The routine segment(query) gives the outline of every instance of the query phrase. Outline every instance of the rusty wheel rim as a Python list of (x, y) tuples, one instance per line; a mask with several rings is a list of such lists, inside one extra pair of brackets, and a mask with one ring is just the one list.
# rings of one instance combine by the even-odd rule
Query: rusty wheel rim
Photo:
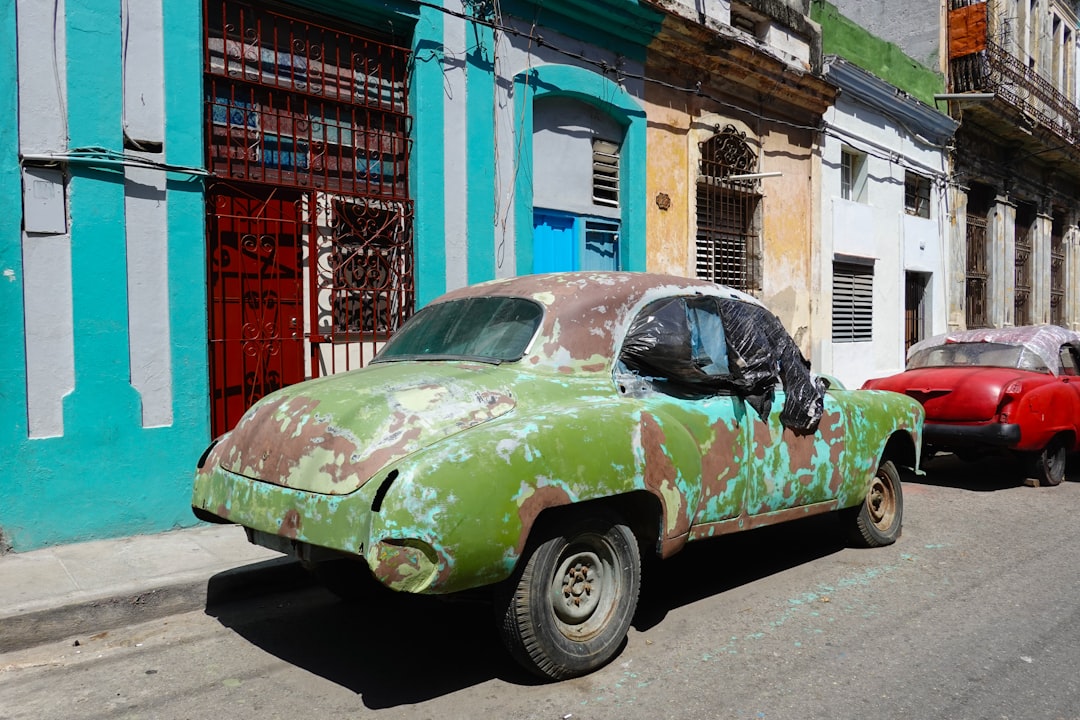
[(874, 525), (881, 530), (887, 530), (893, 524), (896, 514), (896, 494), (892, 482), (880, 472), (873, 480), (865, 501), (869, 516)]
[(569, 638), (580, 641), (592, 636), (604, 628), (615, 605), (615, 599), (620, 591), (615, 553), (606, 540), (599, 535), (587, 534), (577, 538), (575, 542), (564, 551), (550, 585), (549, 596), (557, 627), (562, 634)]

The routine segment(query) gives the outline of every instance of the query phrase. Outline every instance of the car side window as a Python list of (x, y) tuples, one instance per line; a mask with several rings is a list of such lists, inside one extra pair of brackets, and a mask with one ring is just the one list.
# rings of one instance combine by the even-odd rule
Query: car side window
[(700, 296), (686, 298), (666, 298), (649, 304), (640, 312), (627, 333), (620, 356), (620, 367), (652, 383), (654, 389), (679, 396), (698, 396), (715, 394), (730, 383), (726, 338), (716, 299)]
[(1078, 350), (1070, 345), (1065, 345), (1061, 347), (1060, 356), (1062, 368), (1062, 373), (1067, 376), (1075, 376), (1080, 375), (1080, 361), (1078, 361)]
[(716, 301), (712, 298), (692, 298), (687, 303), (687, 312), (691, 333), (691, 353), (693, 361), (702, 372), (711, 377), (730, 375), (726, 337), (723, 324)]

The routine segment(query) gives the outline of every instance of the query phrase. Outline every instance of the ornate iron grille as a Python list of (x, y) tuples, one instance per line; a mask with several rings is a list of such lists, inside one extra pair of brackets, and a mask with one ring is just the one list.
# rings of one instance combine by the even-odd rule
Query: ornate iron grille
[(987, 282), (988, 278), (986, 232), (987, 224), (986, 217), (968, 214), (966, 218), (966, 238), (967, 250), (965, 298), (966, 322), (967, 328), (980, 328), (988, 326), (987, 303)]
[[(987, 36), (979, 41), (980, 50), (950, 59), (950, 88), (955, 92), (991, 92), (1038, 124), (1070, 143), (1080, 142), (1080, 110), (1068, 97), (1035, 69)], [(982, 0), (950, 0), (949, 9), (954, 10), (979, 4)]]
[(1061, 220), (1055, 216), (1051, 238), (1050, 261), (1050, 322), (1061, 326), (1065, 325), (1064, 309), (1065, 285), (1065, 256)]
[(214, 183), (207, 189), (208, 229), (211, 244), (209, 256), (208, 283), (211, 298), (208, 328), (210, 355), (213, 431), (217, 435), (231, 428), (247, 408), (270, 392), (304, 378), (303, 303), (303, 282), (302, 263), (303, 227), (298, 210), (298, 193), (286, 190), (251, 195), (242, 193), (224, 183)]
[(405, 200), (408, 192), (408, 116), (406, 70), (409, 54), (406, 49), (283, 15), (240, 2), (206, 0), (205, 68), (207, 85), (207, 130), (210, 169), (219, 177)]
[(761, 197), (758, 191), (758, 180), (738, 177), (756, 172), (757, 155), (747, 142), (745, 135), (729, 124), (720, 132), (699, 145), (701, 156), (697, 190), (696, 273), (698, 277), (749, 292), (760, 290), (760, 257), (757, 215)]
[[(353, 30), (240, 0), (204, 0), (204, 73), (207, 166), (215, 174), (215, 196), (250, 198), (240, 205), (230, 201), (228, 223), (211, 198), (208, 210), (212, 258), (232, 228), (254, 227), (287, 196), (294, 207), (299, 305), (284, 332), (307, 352), (311, 361), (270, 380), (254, 376), (244, 379), (240, 395), (255, 397), (250, 388), (278, 385), (361, 366), (413, 311), (413, 204), (409, 196), (410, 117), (408, 103), (409, 50), (358, 29)], [(213, 378), (245, 351), (234, 338), (217, 336), (211, 323), (211, 343), (222, 350), (211, 358)], [(216, 313), (230, 302), (211, 282), (211, 311)], [(235, 420), (231, 410), (214, 431), (227, 430)], [(234, 391), (215, 387), (215, 396)]]
[(1019, 217), (1014, 227), (1015, 248), (1014, 261), (1014, 325), (1026, 325), (1031, 324), (1031, 312), (1030, 301), (1032, 289), (1031, 269), (1032, 241), (1031, 237), (1033, 226), (1030, 222), (1022, 221)]
[(311, 264), (311, 279), (316, 295), (316, 302), (312, 303), (312, 341), (331, 342), (346, 339), (366, 339), (373, 342), (383, 342), (410, 314), (413, 302), (412, 277), (412, 221), (409, 204), (394, 202), (359, 202), (354, 198), (314, 193), (311, 215), (321, 220), (311, 247), (315, 262)]

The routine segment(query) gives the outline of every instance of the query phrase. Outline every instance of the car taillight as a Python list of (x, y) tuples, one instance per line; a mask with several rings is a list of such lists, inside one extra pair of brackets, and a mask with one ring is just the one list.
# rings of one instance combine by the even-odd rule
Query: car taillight
[(1002, 398), (999, 409), (998, 422), (1004, 424), (1009, 423), (1009, 413), (1013, 401), (1017, 399), (1022, 392), (1022, 382), (1019, 380), (1014, 380), (1005, 387), (1002, 394)]

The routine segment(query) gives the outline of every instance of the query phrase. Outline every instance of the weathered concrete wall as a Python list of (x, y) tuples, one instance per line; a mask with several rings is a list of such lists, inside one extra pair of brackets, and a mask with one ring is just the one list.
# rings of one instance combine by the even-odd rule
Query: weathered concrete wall
[[(896, 3), (872, 2), (865, 0), (833, 0), (832, 4), (845, 16), (871, 34), (896, 45), (905, 53), (928, 68), (936, 70), (940, 69), (941, 43), (941, 22), (942, 0), (909, 0), (901, 5)], [(815, 0), (815, 6), (828, 4)]]
[[(890, 35), (889, 28), (883, 27), (881, 32), (861, 23), (858, 17), (862, 14), (869, 14), (872, 8), (881, 14), (878, 23), (885, 26), (891, 18), (892, 35), (898, 34), (896, 28), (923, 24), (919, 19), (932, 26), (935, 39), (939, 28), (938, 0), (933, 0), (934, 10), (921, 8), (928, 0), (918, 0), (903, 11), (903, 22), (897, 22), (897, 7), (849, 0), (835, 4), (815, 1), (812, 8), (812, 17), (822, 26), (822, 47), (825, 55), (839, 55), (929, 105), (934, 105), (933, 95), (945, 91), (945, 78), (939, 67), (935, 49), (933, 56), (924, 58), (900, 44)], [(848, 15), (848, 4), (855, 15)]]

